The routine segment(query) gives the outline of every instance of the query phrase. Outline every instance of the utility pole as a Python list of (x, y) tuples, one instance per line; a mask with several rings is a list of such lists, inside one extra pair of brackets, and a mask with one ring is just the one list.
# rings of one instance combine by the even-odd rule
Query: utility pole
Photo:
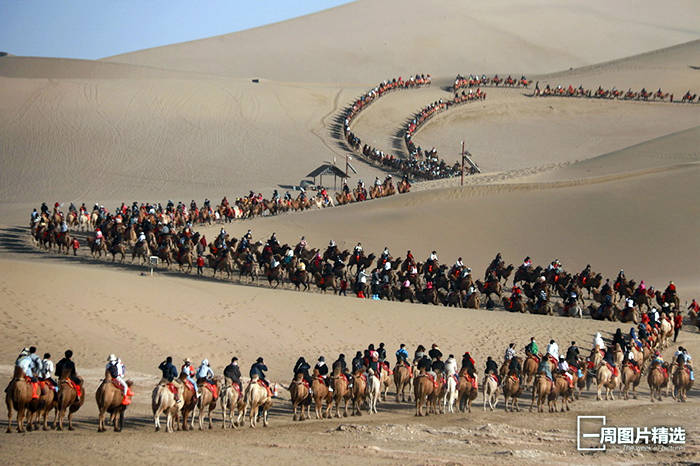
[(465, 158), (465, 154), (464, 141), (461, 141), (461, 186), (465, 185), (464, 184), (464, 178)]

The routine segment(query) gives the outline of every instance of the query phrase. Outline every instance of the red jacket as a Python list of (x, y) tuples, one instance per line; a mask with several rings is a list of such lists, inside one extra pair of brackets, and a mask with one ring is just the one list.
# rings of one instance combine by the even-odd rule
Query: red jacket
[(680, 313), (676, 315), (674, 319), (674, 328), (678, 329), (682, 328), (683, 322), (683, 318), (681, 314)]

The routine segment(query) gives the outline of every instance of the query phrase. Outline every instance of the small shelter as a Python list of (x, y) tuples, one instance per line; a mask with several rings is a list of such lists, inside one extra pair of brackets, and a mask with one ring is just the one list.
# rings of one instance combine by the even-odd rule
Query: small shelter
[[(307, 177), (313, 178), (315, 185), (323, 185), (322, 178), (325, 174), (326, 176), (333, 175), (334, 177), (334, 189), (337, 189), (337, 178), (339, 177), (342, 179), (349, 178), (349, 175), (348, 175), (335, 165), (329, 163), (325, 163), (320, 166), (307, 175)], [(316, 178), (319, 177), (319, 183), (316, 183)]]

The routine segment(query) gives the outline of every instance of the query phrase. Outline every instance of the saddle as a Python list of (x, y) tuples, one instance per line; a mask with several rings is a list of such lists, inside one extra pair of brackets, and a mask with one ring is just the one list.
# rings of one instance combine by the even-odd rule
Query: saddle
[(476, 377), (472, 377), (467, 373), (465, 372), (463, 375), (467, 382), (471, 384), (472, 389), (478, 389), (477, 380), (477, 378)]
[(627, 365), (627, 367), (631, 368), (635, 373), (640, 373), (641, 371), (641, 369), (634, 364), (633, 364), (630, 362), (628, 362)]
[(269, 397), (273, 397), (273, 393), (271, 389), (268, 385), (266, 385), (264, 381), (260, 379), (258, 379), (257, 382), (257, 384), (266, 389)]
[(425, 374), (426, 377), (432, 382), (434, 389), (438, 389), (439, 387), (439, 383), (437, 379), (431, 375), (429, 374)]
[(605, 363), (608, 369), (612, 372), (615, 377), (619, 376), (619, 370), (617, 367), (613, 367), (611, 364), (606, 362), (607, 363)]
[(64, 380), (66, 381), (65, 382), (72, 388), (76, 391), (76, 394), (78, 399), (81, 397), (82, 393), (81, 387), (72, 380), (69, 378)]
[(498, 384), (499, 384), (499, 380), (496, 374), (490, 373), (492, 374), (489, 374), (492, 379)]
[[(128, 406), (132, 402), (132, 398), (134, 395), (134, 393), (130, 387), (127, 387), (127, 392), (126, 396), (123, 397), (121, 404), (124, 406)], [(123, 387), (121, 383), (117, 380), (116, 379), (112, 379), (111, 381), (112, 385), (122, 391)]]
[(390, 367), (389, 363), (385, 361), (379, 365), (379, 366), (382, 371), (386, 371), (389, 376), (393, 375), (393, 371)]
[(30, 384), (32, 385), (32, 400), (41, 398), (40, 397), (39, 390), (39, 382), (32, 382), (32, 381), (31, 377), (25, 376), (25, 381)]
[(214, 401), (218, 399), (218, 390), (217, 386), (209, 382), (204, 382), (204, 387), (205, 387), (212, 393)]
[(191, 391), (195, 391), (195, 388), (193, 383), (189, 380), (184, 380), (184, 384), (187, 389), (188, 387)]
[(175, 396), (176, 394), (177, 396), (178, 392), (177, 388), (173, 382), (166, 384), (166, 386)]

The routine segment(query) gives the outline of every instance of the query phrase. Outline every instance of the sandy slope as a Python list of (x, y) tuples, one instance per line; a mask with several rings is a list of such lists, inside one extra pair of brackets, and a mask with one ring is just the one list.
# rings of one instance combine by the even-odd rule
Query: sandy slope
[(539, 0), (535, 2), (520, 0), (504, 0), (482, 3), (410, 0), (399, 4), (363, 0), (312, 15), (242, 32), (110, 57), (105, 60), (173, 69), (242, 77), (262, 77), (281, 80), (339, 82), (374, 81), (379, 76), (414, 73), (428, 70), (435, 75), (452, 75), (456, 66), (462, 71), (547, 73), (624, 57), (700, 38), (697, 26), (698, 4), (688, 0), (660, 9), (652, 2), (639, 2), (628, 13), (624, 7), (611, 9), (607, 1), (597, 0), (587, 2)]
[[(393, 352), (397, 345), (439, 342), (445, 352), (472, 351), (482, 365), (487, 354), (500, 358), (507, 342), (523, 345), (532, 334), (542, 342), (554, 337), (563, 345), (572, 338), (587, 348), (595, 330), (614, 331), (614, 324), (482, 311), (464, 311), (298, 293), (162, 274), (153, 279), (140, 275), (141, 269), (46, 256), (31, 248), (23, 228), (30, 208), (45, 200), (101, 202), (110, 207), (120, 201), (214, 199), (296, 182), (320, 162), (343, 151), (330, 134), (337, 111), (382, 78), (428, 71), (436, 78), (431, 89), (392, 93), (362, 114), (354, 128), (364, 140), (390, 152), (402, 148), (396, 137), (407, 116), (433, 99), (450, 96), (443, 88), (457, 72), (539, 72), (542, 82), (663, 88), (678, 93), (697, 87), (697, 28), (697, 2), (684, 1), (662, 9), (650, 1), (635, 5), (633, 15), (599, 0), (586, 3), (507, 0), (476, 5), (409, 1), (398, 16), (395, 4), (362, 1), (328, 11), (251, 31), (124, 55), (98, 62), (14, 57), (0, 58), (0, 224), (0, 311), (6, 323), (0, 330), (0, 378), (5, 380), (19, 348), (32, 343), (56, 355), (70, 345), (93, 391), (108, 352), (123, 356), (139, 390), (125, 435), (107, 442), (93, 434), (95, 406), (89, 398), (75, 435), (25, 435), (3, 443), (1, 458), (55, 449), (60, 462), (93, 462), (117, 455), (129, 462), (182, 461), (183, 454), (214, 462), (245, 456), (283, 462), (313, 454), (311, 462), (495, 462), (511, 456), (520, 462), (657, 461), (661, 456), (574, 456), (574, 414), (534, 416), (474, 413), (470, 416), (434, 417), (417, 424), (406, 407), (386, 404), (387, 413), (336, 432), (338, 421), (292, 425), (286, 401), (275, 410), (271, 433), (252, 432), (183, 438), (148, 435), (148, 393), (156, 378), (156, 365), (166, 355), (211, 359), (218, 373), (233, 353), (246, 364), (259, 355), (266, 357), (272, 378), (286, 383), (296, 356), (351, 354), (371, 342), (384, 341)], [(673, 278), (679, 285), (682, 301), (700, 295), (698, 260), (699, 106), (527, 98), (519, 90), (489, 90), (489, 100), (440, 115), (414, 138), (452, 158), (462, 137), (487, 173), (469, 178), (463, 190), (453, 180), (417, 185), (413, 193), (354, 206), (233, 224), (225, 228), (238, 237), (251, 227), (257, 239), (275, 232), (283, 241), (294, 242), (304, 233), (314, 246), (333, 238), (345, 249), (360, 241), (373, 252), (387, 245), (398, 256), (410, 248), (421, 261), (434, 248), (445, 263), (461, 255), (479, 274), (498, 250), (514, 264), (529, 254), (540, 264), (559, 257), (568, 270), (580, 270), (588, 263), (610, 277), (622, 266), (629, 275), (660, 287)], [(602, 404), (586, 399), (573, 408), (580, 413), (614, 412), (620, 424), (645, 425), (649, 420), (691, 428), (698, 414), (697, 389), (688, 404), (652, 406), (645, 400)], [(697, 432), (693, 430), (687, 450), (662, 456), (664, 460), (698, 460)], [(683, 331), (681, 340), (696, 356), (700, 348), (696, 331)], [(363, 179), (379, 174), (357, 162)], [(693, 40), (668, 50), (628, 56)], [(592, 66), (557, 74), (544, 74), (581, 65)], [(273, 79), (251, 84), (252, 75)]]

